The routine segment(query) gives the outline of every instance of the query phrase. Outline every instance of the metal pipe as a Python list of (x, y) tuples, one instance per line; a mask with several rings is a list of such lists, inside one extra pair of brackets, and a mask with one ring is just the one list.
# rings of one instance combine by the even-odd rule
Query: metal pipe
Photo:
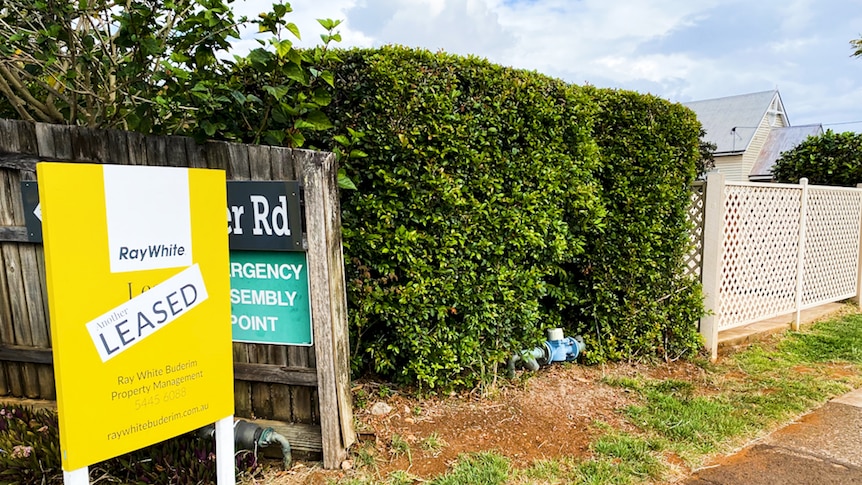
[(518, 362), (522, 363), (524, 367), (532, 371), (538, 370), (540, 366), (555, 362), (568, 362), (575, 361), (585, 348), (584, 340), (580, 337), (564, 337), (562, 328), (554, 328), (546, 330), (547, 340), (542, 347), (536, 347), (531, 350), (524, 350), (511, 356), (508, 362), (508, 376), (513, 379)]
[[(243, 420), (237, 420), (234, 424), (234, 441), (235, 449), (253, 450), (256, 458), (258, 448), (266, 447), (277, 443), (281, 448), (285, 470), (289, 469), (292, 461), (292, 453), (290, 444), (287, 438), (274, 431), (271, 427), (263, 428), (253, 423)], [(214, 425), (208, 425), (197, 430), (196, 434), (200, 438), (213, 439), (215, 431)]]
[(535, 371), (539, 369), (541, 364), (547, 363), (547, 358), (550, 354), (549, 350), (546, 345), (542, 347), (537, 347), (531, 350), (525, 350), (511, 356), (508, 363), (508, 374), (510, 378), (514, 377), (517, 362), (522, 362), (524, 367), (532, 371)]
[(292, 453), (289, 441), (283, 436), (273, 430), (273, 427), (264, 429), (258, 442), (261, 446), (265, 447), (276, 443), (280, 445), (282, 451), (284, 466), (285, 470), (289, 469), (292, 461)]

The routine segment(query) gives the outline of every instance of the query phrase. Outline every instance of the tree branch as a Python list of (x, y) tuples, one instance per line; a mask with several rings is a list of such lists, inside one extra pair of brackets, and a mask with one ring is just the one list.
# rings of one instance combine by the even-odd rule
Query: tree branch
[(0, 77), (0, 92), (8, 99), (10, 103), (22, 119), (26, 121), (36, 121), (34, 117), (25, 109), (26, 103), (14, 93), (10, 86), (5, 81), (1, 75)]
[(63, 115), (53, 106), (44, 104), (35, 98), (13, 73), (8, 70), (4, 64), (0, 63), (0, 73), (6, 80), (9, 86), (17, 92), (21, 98), (49, 118), (47, 121), (51, 122), (60, 123), (64, 121)]

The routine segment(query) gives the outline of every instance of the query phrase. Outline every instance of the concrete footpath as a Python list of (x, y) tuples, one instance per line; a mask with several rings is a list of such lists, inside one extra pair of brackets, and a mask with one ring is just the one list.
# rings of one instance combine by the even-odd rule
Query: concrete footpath
[(683, 483), (687, 485), (794, 484), (830, 485), (835, 484), (862, 484), (862, 388), (834, 399), (815, 411), (805, 415), (795, 422), (780, 429), (733, 455), (723, 458), (714, 464), (699, 470)]

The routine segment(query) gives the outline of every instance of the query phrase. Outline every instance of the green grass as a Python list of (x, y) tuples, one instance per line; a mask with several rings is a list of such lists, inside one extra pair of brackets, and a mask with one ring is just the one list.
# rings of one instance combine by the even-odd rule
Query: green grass
[(425, 451), (435, 456), (439, 454), (442, 450), (448, 443), (440, 437), (438, 433), (434, 432), (422, 441), (421, 447)]
[(625, 433), (618, 433), (614, 432), (600, 438), (590, 446), (597, 457), (580, 465), (577, 470), (582, 483), (625, 483), (642, 482), (649, 478), (657, 479), (665, 469), (659, 458), (662, 447), (658, 441)]
[(862, 364), (862, 315), (850, 315), (843, 318), (817, 324), (808, 332), (796, 334), (784, 341), (780, 345), (781, 350), (805, 362), (814, 363), (836, 362), (841, 361)]
[(367, 469), (373, 469), (376, 473), (377, 469), (376, 451), (373, 443), (369, 442), (361, 444), (355, 448), (353, 455), (356, 464)]
[(397, 434), (393, 434), (391, 438), (390, 449), (391, 454), (395, 456), (407, 456), (408, 461), (412, 463), (412, 456), (410, 444), (401, 436)]
[(507, 483), (510, 476), (511, 468), (508, 460), (496, 453), (478, 453), (461, 456), (458, 461), (450, 472), (429, 482), (430, 485), (501, 485)]
[[(603, 423), (593, 423), (603, 434), (590, 445), (592, 458), (580, 461), (568, 457), (538, 461), (523, 469), (514, 469), (507, 459), (498, 453), (481, 453), (462, 456), (446, 474), (427, 482), (433, 485), (478, 485), (635, 484), (666, 479), (671, 465), (667, 457), (673, 455), (681, 458), (691, 466), (697, 466), (710, 455), (731, 450), (735, 446), (802, 413), (820, 405), (830, 398), (862, 385), (862, 315), (849, 315), (815, 325), (801, 333), (790, 332), (724, 358), (718, 363), (698, 362), (705, 374), (694, 380), (668, 379), (660, 380), (641, 375), (605, 378), (604, 383), (630, 390), (639, 402), (621, 410), (636, 432), (623, 432)], [(409, 445), (396, 435), (392, 443), (393, 452), (409, 455)], [(443, 447), (432, 434), (421, 443), (426, 452)], [(388, 483), (404, 483), (413, 477), (390, 475)]]

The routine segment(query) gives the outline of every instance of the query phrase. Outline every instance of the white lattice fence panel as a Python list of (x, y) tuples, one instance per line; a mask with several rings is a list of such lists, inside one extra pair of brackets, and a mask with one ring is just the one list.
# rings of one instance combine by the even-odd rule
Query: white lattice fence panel
[(690, 236), (690, 247), (684, 258), (684, 273), (694, 279), (700, 281), (701, 277), (703, 262), (703, 236), (705, 217), (706, 193), (706, 186), (703, 181), (692, 183), (690, 195), (690, 203), (687, 214), (688, 221), (691, 225)]
[(803, 280), (802, 306), (807, 307), (848, 298), (856, 295), (859, 248), (860, 222), (862, 207), (862, 194), (859, 190), (834, 188), (812, 187), (808, 191), (808, 199)]
[(800, 223), (801, 188), (761, 184), (732, 185), (728, 184), (725, 188), (724, 229), (718, 311), (718, 329), (730, 328), (794, 311), (795, 305), (797, 263), (799, 252), (798, 239)]

